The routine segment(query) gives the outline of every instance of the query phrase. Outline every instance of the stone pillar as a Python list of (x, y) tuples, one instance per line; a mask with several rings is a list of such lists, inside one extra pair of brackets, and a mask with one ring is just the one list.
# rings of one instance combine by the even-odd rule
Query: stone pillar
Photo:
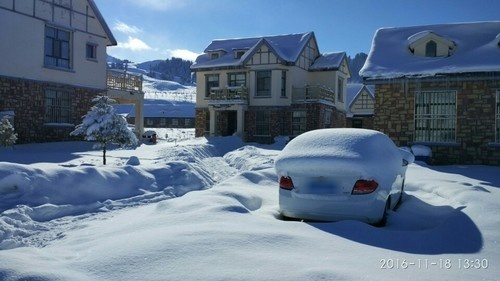
[(216, 113), (213, 107), (211, 106), (209, 107), (210, 117), (210, 121), (209, 136), (215, 136), (215, 131), (216, 117)]
[(244, 135), (245, 113), (243, 106), (238, 106), (237, 111), (237, 132), (239, 136), (243, 139), (244, 139)]
[(141, 94), (139, 94), (139, 100), (135, 101), (135, 124), (136, 134), (137, 134), (139, 138), (141, 138), (144, 131), (144, 95), (141, 91)]

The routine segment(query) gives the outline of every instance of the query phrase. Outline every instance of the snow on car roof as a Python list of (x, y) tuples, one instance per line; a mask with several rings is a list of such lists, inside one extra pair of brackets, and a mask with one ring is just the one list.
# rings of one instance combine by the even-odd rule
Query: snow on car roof
[(355, 171), (359, 172), (361, 176), (377, 173), (383, 176), (384, 172), (383, 170), (389, 167), (402, 167), (402, 157), (399, 150), (389, 138), (381, 132), (365, 129), (343, 128), (336, 128), (334, 129), (322, 129), (310, 131), (302, 134), (290, 141), (280, 154), (275, 161), (275, 168), (279, 174), (285, 175), (291, 172), (314, 175), (324, 175), (326, 169), (328, 172), (338, 171)]
[[(376, 31), (366, 63), (360, 71), (360, 75), (366, 79), (386, 79), (413, 76), (419, 77), (434, 76), (439, 74), (464, 73), (499, 71), (500, 67), (500, 21), (494, 22), (481, 22), (445, 24), (391, 28), (382, 28)], [(452, 54), (446, 57), (423, 57), (412, 54), (409, 49), (409, 45), (429, 34), (436, 34), (444, 40), (452, 42), (456, 44)]]

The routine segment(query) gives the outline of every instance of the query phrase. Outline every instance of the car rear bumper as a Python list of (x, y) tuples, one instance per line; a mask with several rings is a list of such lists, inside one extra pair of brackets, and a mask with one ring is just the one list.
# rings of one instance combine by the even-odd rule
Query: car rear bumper
[(301, 195), (288, 190), (279, 189), (279, 206), (281, 214), (287, 217), (309, 220), (328, 221), (351, 220), (356, 220), (371, 223), (377, 223), (382, 219), (385, 207), (387, 196), (384, 192), (377, 192), (365, 195)]

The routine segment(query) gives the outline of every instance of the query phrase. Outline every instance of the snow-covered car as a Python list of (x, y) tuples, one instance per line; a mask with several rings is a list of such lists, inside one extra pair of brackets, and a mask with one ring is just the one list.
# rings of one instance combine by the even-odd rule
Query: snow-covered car
[(157, 140), (157, 135), (156, 131), (152, 130), (148, 130), (143, 133), (142, 137), (145, 142), (149, 142), (155, 144), (156, 144)]
[(306, 132), (291, 140), (280, 153), (275, 161), (275, 167), (279, 180), (279, 208), (282, 216), (309, 220), (332, 221), (351, 219), (379, 225), (385, 225), (388, 210), (394, 208), (398, 204), (402, 197), (407, 166), (415, 160), (411, 152), (398, 148), (389, 137), (378, 131), (363, 129), (340, 128), (338, 129), (322, 129)]

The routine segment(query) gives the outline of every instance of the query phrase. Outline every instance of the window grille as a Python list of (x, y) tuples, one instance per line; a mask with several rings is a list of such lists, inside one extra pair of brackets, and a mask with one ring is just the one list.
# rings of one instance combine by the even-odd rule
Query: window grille
[(70, 93), (62, 91), (52, 90), (45, 90), (45, 123), (71, 123), (71, 104)]
[(457, 117), (456, 112), (456, 91), (427, 91), (423, 92), (416, 92), (415, 97), (415, 142), (443, 142), (448, 143), (456, 141), (456, 121)]
[(265, 136), (270, 135), (270, 112), (268, 111), (257, 111), (255, 117), (256, 131), (255, 135), (261, 135)]
[(292, 114), (292, 134), (293, 136), (297, 136), (306, 131), (306, 111), (293, 111)]

